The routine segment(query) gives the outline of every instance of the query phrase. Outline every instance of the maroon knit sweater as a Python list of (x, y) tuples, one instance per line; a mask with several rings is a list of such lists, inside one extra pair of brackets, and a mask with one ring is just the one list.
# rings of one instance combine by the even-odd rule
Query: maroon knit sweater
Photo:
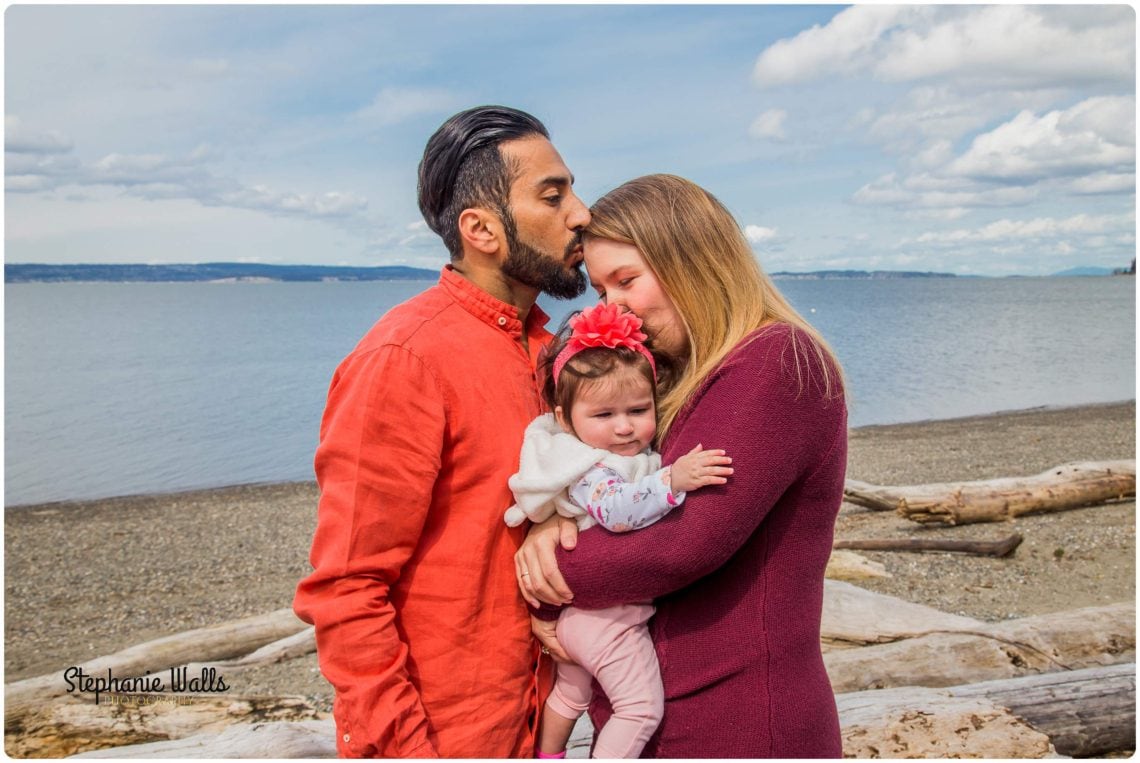
[[(579, 608), (598, 608), (653, 599), (658, 611), (649, 625), (661, 666), (666, 700), (664, 721), (643, 752), (643, 757), (691, 758), (842, 757), (837, 711), (819, 646), (824, 570), (832, 547), (834, 523), (841, 500), (846, 464), (846, 406), (841, 396), (824, 397), (821, 370), (806, 334), (794, 332), (799, 349), (798, 375), (790, 326), (777, 324), (761, 330), (735, 350), (697, 392), (675, 422), (662, 446), (663, 463), (671, 463), (697, 445), (726, 449), (735, 471), (727, 484), (694, 490), (680, 507), (649, 528), (617, 535), (595, 527), (582, 533), (573, 552), (558, 551), (558, 563)], [(610, 707), (596, 684), (590, 715), (597, 729), (610, 717)]]

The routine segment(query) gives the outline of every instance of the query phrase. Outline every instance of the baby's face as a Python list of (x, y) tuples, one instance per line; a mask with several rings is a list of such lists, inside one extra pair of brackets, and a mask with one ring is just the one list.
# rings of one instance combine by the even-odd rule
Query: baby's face
[(627, 456), (635, 455), (649, 447), (656, 431), (655, 408), (653, 394), (649, 384), (641, 375), (631, 374), (621, 379), (605, 378), (591, 384), (583, 384), (572, 407), (570, 417), (574, 432), (582, 442), (592, 447)]

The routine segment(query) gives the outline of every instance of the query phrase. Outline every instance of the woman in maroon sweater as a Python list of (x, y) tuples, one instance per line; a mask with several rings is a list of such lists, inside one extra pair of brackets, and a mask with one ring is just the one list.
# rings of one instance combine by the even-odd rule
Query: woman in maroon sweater
[[(660, 452), (668, 464), (698, 445), (727, 450), (735, 470), (727, 484), (695, 492), (682, 506), (651, 527), (621, 536), (594, 528), (575, 538), (575, 529), (554, 519), (534, 528), (516, 558), (521, 589), (537, 610), (534, 632), (557, 658), (562, 653), (552, 632), (559, 604), (593, 609), (652, 599), (658, 609), (650, 625), (662, 671), (666, 701), (665, 717), (642, 757), (840, 757), (842, 753), (835, 701), (822, 659), (819, 638), (824, 576), (844, 482), (847, 434), (842, 372), (827, 344), (785, 300), (760, 269), (734, 218), (716, 199), (699, 187), (676, 176), (658, 175), (635, 179), (597, 201), (585, 239), (585, 256), (591, 282), (605, 301), (624, 305), (642, 318), (654, 349), (675, 367), (658, 405)], [(597, 729), (608, 719), (609, 707), (597, 686), (590, 714)]]

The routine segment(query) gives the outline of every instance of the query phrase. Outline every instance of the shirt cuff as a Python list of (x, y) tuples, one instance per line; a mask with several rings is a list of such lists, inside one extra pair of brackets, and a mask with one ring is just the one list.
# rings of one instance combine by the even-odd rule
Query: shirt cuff
[(538, 619), (545, 621), (553, 621), (558, 619), (563, 608), (561, 605), (551, 605), (543, 603), (540, 607), (536, 608), (529, 605), (528, 606), (532, 615)]

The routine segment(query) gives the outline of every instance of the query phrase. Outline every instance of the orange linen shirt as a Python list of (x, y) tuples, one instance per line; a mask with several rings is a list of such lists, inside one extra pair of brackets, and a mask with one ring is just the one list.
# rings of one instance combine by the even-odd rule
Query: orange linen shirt
[[(515, 582), (513, 557), (528, 528), (507, 528), (502, 515), (514, 501), (506, 481), (517, 470), (524, 429), (543, 410), (535, 370), (538, 353), (551, 336), (543, 327), (549, 318), (535, 305), (523, 326), (516, 308), (490, 296), (445, 266), (438, 284), (384, 314), (337, 369), (331, 383), (314, 464), (321, 494), (310, 560), (315, 570), (298, 585), (293, 608), (303, 620), (315, 624), (320, 667), (337, 691), (334, 706), (339, 755), (350, 757), (532, 757), (540, 687), (545, 695), (550, 668), (531, 636), (528, 611)], [(520, 343), (523, 330), (529, 339), (529, 356)]]

